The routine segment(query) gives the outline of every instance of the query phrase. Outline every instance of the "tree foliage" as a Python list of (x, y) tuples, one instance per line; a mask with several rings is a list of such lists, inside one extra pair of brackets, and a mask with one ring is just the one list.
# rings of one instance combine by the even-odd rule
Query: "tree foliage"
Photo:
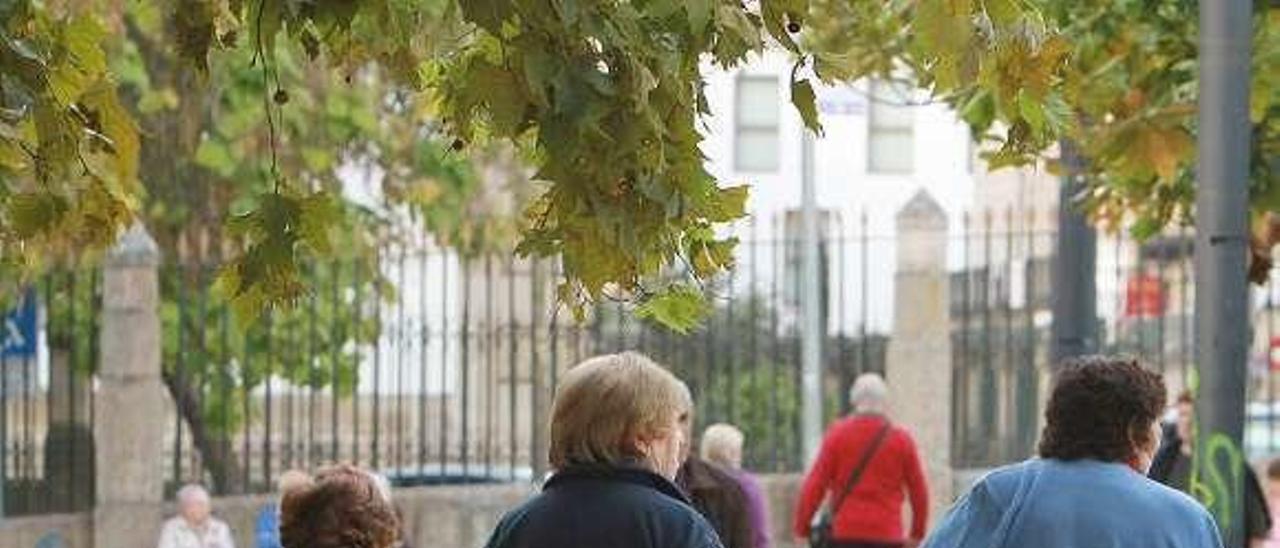
[[(909, 64), (936, 93), (992, 102), (990, 117), (1008, 122), (1007, 146), (1016, 151), (1037, 149), (1050, 140), (1057, 119), (1042, 123), (1019, 106), (1052, 97), (1029, 65), (1052, 68), (1063, 54), (1037, 14), (1020, 3), (931, 2), (847, 3), (799, 0), (768, 0), (747, 4), (729, 0), (619, 2), (615, 0), (436, 0), (406, 1), (179, 0), (162, 13), (174, 52), (205, 75), (221, 71), (217, 57), (222, 50), (243, 52), (239, 61), (260, 70), (266, 84), (260, 93), (266, 109), (293, 96), (277, 80), (289, 67), (278, 58), (280, 48), (296, 48), (350, 80), (372, 67), (409, 90), (459, 149), (481, 148), (494, 141), (512, 141), (532, 162), (546, 187), (528, 209), (519, 252), (562, 259), (565, 275), (559, 294), (581, 313), (584, 305), (607, 296), (642, 300), (663, 296), (656, 309), (669, 311), (696, 308), (696, 303), (675, 304), (670, 298), (695, 299), (688, 282), (709, 278), (731, 266), (734, 240), (718, 236), (716, 227), (744, 215), (745, 188), (719, 186), (703, 167), (697, 118), (708, 114), (702, 72), (704, 61), (732, 68), (771, 43), (796, 54), (792, 97), (810, 128), (819, 129), (810, 79), (844, 80)], [(298, 261), (327, 254), (331, 247), (313, 228), (332, 209), (313, 186), (280, 173), (274, 154), (290, 148), (287, 131), (268, 123), (274, 147), (258, 148), (258, 166), (268, 165), (272, 191), (236, 216), (237, 258), (221, 282), (248, 310), (290, 301), (305, 287), (298, 283)], [(880, 32), (886, 41), (854, 53), (813, 47), (831, 32), (831, 22)], [(673, 285), (661, 281), (661, 271), (681, 262), (690, 279)], [(203, 161), (218, 165), (224, 150), (206, 144)], [(863, 34), (834, 32), (838, 40), (869, 44)], [(840, 9), (872, 17), (848, 19)]]
[[(702, 71), (706, 66), (735, 67), (767, 47), (781, 47), (793, 54), (792, 99), (806, 125), (820, 132), (811, 79), (837, 84), (870, 77), (907, 79), (952, 106), (985, 142), (992, 167), (1033, 163), (1061, 139), (1080, 144), (1089, 166), (1087, 205), (1104, 222), (1129, 221), (1138, 236), (1152, 235), (1170, 222), (1191, 220), (1196, 90), (1196, 5), (1174, 0), (1051, 2), (1039, 0), (735, 1), (495, 0), (179, 0), (158, 15), (169, 30), (167, 42), (186, 64), (209, 76), (227, 70), (257, 70), (262, 84), (255, 99), (280, 117), (251, 164), (272, 186), (247, 208), (236, 212), (237, 257), (222, 283), (248, 311), (291, 301), (306, 287), (298, 281), (298, 260), (328, 255), (333, 246), (317, 228), (333, 210), (323, 188), (279, 169), (278, 154), (292, 155), (321, 168), (325, 155), (292, 145), (287, 119), (293, 92), (279, 83), (292, 69), (282, 47), (332, 70), (308, 70), (309, 77), (354, 80), (370, 69), (397, 84), (438, 135), (458, 150), (482, 148), (496, 141), (511, 142), (546, 185), (528, 209), (519, 252), (563, 259), (562, 299), (581, 307), (606, 296), (656, 301), (645, 310), (678, 319), (701, 306), (689, 284), (730, 268), (735, 241), (717, 235), (716, 227), (744, 215), (745, 188), (720, 186), (703, 168), (697, 119), (707, 114)], [(97, 223), (107, 230), (84, 230), (75, 245), (92, 245), (128, 220), (132, 201), (128, 118), (116, 115), (115, 98), (92, 83), (109, 78), (97, 49), (94, 17), (55, 17), (27, 2), (13, 2), (5, 17), (6, 82), (4, 167), (22, 183), (5, 186), (5, 246), (39, 245), (75, 226)], [(1256, 220), (1280, 206), (1268, 158), (1274, 155), (1278, 46), (1271, 13), (1261, 9), (1256, 27), (1252, 115), (1255, 129), (1252, 194)], [(227, 152), (212, 142), (200, 149), (202, 162), (229, 168)], [(689, 278), (673, 285), (659, 275), (676, 264)], [(97, 158), (68, 152), (106, 142)], [(104, 200), (69, 201), (70, 192), (99, 193)], [(80, 177), (49, 179), (81, 164)], [(435, 197), (431, 186), (401, 196)], [(109, 159), (113, 170), (92, 170)]]

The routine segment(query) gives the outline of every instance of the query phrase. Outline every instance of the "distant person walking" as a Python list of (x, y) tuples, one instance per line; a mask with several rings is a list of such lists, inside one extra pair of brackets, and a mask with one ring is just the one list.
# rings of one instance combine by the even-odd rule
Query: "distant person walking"
[(672, 374), (640, 354), (629, 352), (592, 358), (570, 369), (561, 379), (552, 408), (549, 457), (554, 473), (544, 485), (542, 493), (504, 516), (485, 545), (490, 548), (723, 548), (711, 524), (689, 505), (689, 499), (673, 483), (685, 452), (692, 404), (688, 388)]
[(164, 524), (158, 543), (158, 548), (235, 548), (228, 525), (211, 516), (211, 503), (209, 494), (202, 486), (193, 484), (182, 487), (176, 494), (178, 504), (179, 514)]
[[(1194, 399), (1189, 391), (1183, 391), (1175, 403), (1174, 429), (1165, 428), (1162, 444), (1152, 463), (1149, 477), (1163, 484), (1193, 496), (1191, 488), (1192, 461), (1194, 454)], [(1244, 470), (1244, 543), (1241, 548), (1261, 548), (1273, 527), (1273, 521), (1266, 496), (1252, 467), (1245, 463)]]
[(748, 498), (740, 482), (730, 471), (699, 456), (687, 444), (685, 448), (682, 464), (675, 480), (676, 485), (688, 495), (694, 508), (705, 517), (715, 530), (725, 548), (752, 548), (754, 543)]
[[(256, 548), (282, 548), (279, 529), (280, 523), (280, 505), (277, 500), (264, 506), (260, 511), (256, 522), (255, 531)], [(299, 470), (286, 470), (278, 480), (278, 492), (283, 494), (306, 485), (311, 481), (310, 476), (306, 473)]]
[(742, 464), (745, 436), (738, 428), (728, 424), (718, 423), (710, 426), (704, 431), (701, 441), (701, 458), (726, 470), (738, 483), (746, 499), (747, 505), (747, 515), (751, 531), (751, 545), (755, 548), (771, 548), (770, 535), (770, 520), (767, 502), (760, 484), (754, 476), (742, 468)]
[[(859, 376), (851, 389), (850, 398), (855, 410), (854, 415), (836, 422), (827, 432), (816, 460), (805, 480), (793, 521), (793, 533), (804, 540), (809, 537), (814, 516), (825, 498), (828, 502), (832, 516), (831, 531), (832, 546), (842, 548), (890, 548), (915, 546), (924, 538), (928, 520), (928, 491), (917, 449), (912, 437), (904, 428), (893, 425), (887, 416), (888, 391), (882, 376), (871, 373)], [(909, 498), (912, 513), (911, 530), (904, 535), (902, 513), (904, 501)]]
[(294, 484), (284, 493), (281, 501), (280, 538), (283, 548), (393, 548), (399, 540), (400, 523), (392, 503), (390, 492), (385, 483), (373, 474), (350, 465), (339, 465), (323, 469), (307, 481)]
[(1158, 419), (1167, 394), (1160, 376), (1145, 369), (1133, 359), (1096, 356), (1069, 360), (1059, 368), (1045, 414), (1046, 422), (1039, 445), (1039, 458), (997, 469), (982, 479), (954, 507), (924, 545), (931, 548), (1222, 548), (1217, 527), (1206, 510), (1188, 496), (1144, 477), (1156, 453), (1160, 433)]
[[(1267, 467), (1266, 494), (1273, 524), (1280, 523), (1280, 457), (1270, 461)], [(1264, 546), (1266, 548), (1280, 548), (1280, 527), (1272, 526)]]

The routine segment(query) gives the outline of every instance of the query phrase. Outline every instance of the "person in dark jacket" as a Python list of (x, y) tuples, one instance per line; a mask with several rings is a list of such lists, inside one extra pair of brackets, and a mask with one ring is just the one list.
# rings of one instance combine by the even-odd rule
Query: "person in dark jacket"
[[(1192, 457), (1194, 453), (1194, 441), (1192, 425), (1194, 414), (1194, 400), (1190, 392), (1183, 391), (1175, 402), (1176, 419), (1173, 423), (1163, 425), (1161, 445), (1152, 462), (1148, 477), (1167, 486), (1192, 495), (1191, 490)], [(1273, 525), (1267, 500), (1253, 467), (1246, 463), (1244, 483), (1244, 548), (1260, 546), (1265, 542)]]
[(642, 355), (630, 352), (592, 358), (567, 371), (557, 389), (551, 417), (549, 460), (555, 472), (546, 482), (541, 493), (504, 516), (489, 538), (486, 548), (724, 548), (711, 525), (690, 505), (690, 501), (673, 483), (686, 449), (688, 424), (693, 405), (687, 387), (670, 373)]
[(710, 522), (726, 548), (753, 548), (754, 542), (748, 500), (739, 482), (728, 472), (690, 452), (676, 477), (676, 484), (688, 494), (694, 507)]

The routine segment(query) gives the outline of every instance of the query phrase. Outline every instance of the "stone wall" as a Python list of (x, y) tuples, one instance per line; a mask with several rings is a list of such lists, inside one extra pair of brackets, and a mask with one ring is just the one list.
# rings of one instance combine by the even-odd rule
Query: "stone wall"
[[(415, 548), (480, 548), (501, 515), (535, 493), (530, 485), (498, 485), (494, 486), (435, 487), (396, 490), (395, 497), (407, 519), (406, 531)], [(83, 513), (0, 520), (0, 548), (34, 548), (41, 537), (54, 533), (63, 539), (66, 548), (93, 548), (92, 538), (94, 527), (92, 514)], [(790, 548), (790, 521), (801, 478), (796, 475), (772, 475), (760, 477), (770, 503), (776, 546)], [(214, 501), (215, 514), (230, 525), (239, 548), (254, 548), (253, 537), (257, 514), (273, 499), (268, 496), (218, 498)], [(167, 505), (154, 505), (139, 509), (138, 515), (120, 516), (124, 524), (130, 524), (131, 543), (138, 546), (153, 546), (162, 524), (160, 516), (172, 513)]]

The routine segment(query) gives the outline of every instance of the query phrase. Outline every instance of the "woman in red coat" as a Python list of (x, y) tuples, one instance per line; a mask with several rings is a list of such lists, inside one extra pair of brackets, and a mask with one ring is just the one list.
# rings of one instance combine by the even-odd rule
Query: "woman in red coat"
[[(875, 374), (864, 374), (858, 378), (851, 390), (851, 401), (855, 408), (854, 414), (835, 423), (827, 432), (819, 454), (804, 483), (793, 522), (793, 531), (799, 538), (807, 538), (814, 515), (825, 498), (833, 501), (843, 491), (859, 462), (866, 459), (862, 473), (834, 514), (832, 536), (840, 548), (888, 548), (915, 547), (925, 536), (928, 519), (928, 493), (921, 464), (914, 441), (904, 428), (892, 425), (886, 416), (887, 390), (883, 378)], [(912, 524), (909, 532), (903, 532), (902, 507), (908, 497), (912, 508)]]

